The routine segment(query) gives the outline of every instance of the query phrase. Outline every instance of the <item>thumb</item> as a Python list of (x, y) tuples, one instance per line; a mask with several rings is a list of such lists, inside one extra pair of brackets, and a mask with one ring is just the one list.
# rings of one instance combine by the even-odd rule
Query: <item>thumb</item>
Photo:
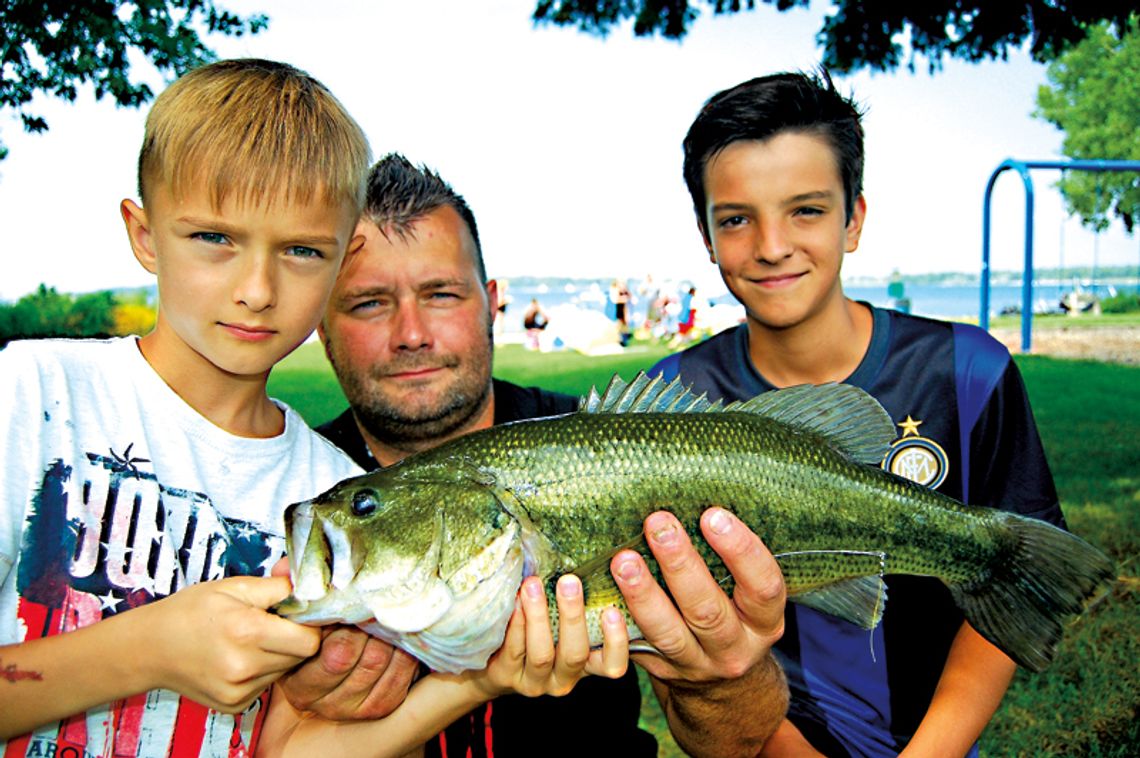
[(291, 582), (287, 576), (256, 577), (240, 576), (225, 579), (221, 581), (223, 591), (238, 600), (248, 605), (262, 609), (267, 609), (288, 597), (291, 592)]
[(290, 568), (289, 559), (287, 556), (283, 556), (271, 569), (271, 576), (290, 576)]

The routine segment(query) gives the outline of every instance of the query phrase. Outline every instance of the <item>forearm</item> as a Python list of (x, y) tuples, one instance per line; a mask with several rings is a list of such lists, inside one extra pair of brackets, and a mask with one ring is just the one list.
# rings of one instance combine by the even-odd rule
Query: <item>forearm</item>
[(998, 708), (1016, 670), (1016, 664), (964, 622), (955, 638), (930, 706), (919, 727), (903, 754), (908, 757), (965, 755), (976, 741)]
[(651, 680), (674, 737), (680, 747), (693, 756), (755, 756), (784, 719), (788, 703), (788, 692), (784, 674), (770, 654), (740, 678), (700, 684)]
[(371, 721), (335, 722), (295, 710), (276, 686), (256, 755), (306, 758), (315, 755), (347, 755), (376, 758), (394, 758), (411, 753), (456, 720), (489, 699), (487, 692), (466, 675), (454, 676), (431, 674), (415, 683), (402, 703), (385, 718)]
[(131, 624), (124, 622), (129, 612), (84, 628), (15, 645), (0, 647), (0, 740), (29, 732), (37, 727), (149, 689), (145, 671), (139, 666), (138, 645), (131, 641)]

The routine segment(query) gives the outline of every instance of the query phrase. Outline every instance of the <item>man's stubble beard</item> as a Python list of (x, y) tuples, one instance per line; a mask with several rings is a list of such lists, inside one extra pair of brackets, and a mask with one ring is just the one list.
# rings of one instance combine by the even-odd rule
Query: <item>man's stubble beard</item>
[[(486, 342), (477, 350), (465, 356), (453, 357), (443, 364), (449, 368), (460, 366), (455, 383), (440, 400), (427, 407), (421, 403), (412, 408), (393, 401), (374, 388), (375, 377), (370, 370), (362, 377), (359, 372), (342, 372), (335, 350), (329, 350), (329, 357), (358, 423), (375, 440), (398, 449), (416, 449), (425, 447), (424, 443), (447, 439), (462, 431), (483, 411), (490, 399), (493, 350), (491, 334), (488, 329)], [(409, 360), (407, 368), (412, 368), (415, 362)]]

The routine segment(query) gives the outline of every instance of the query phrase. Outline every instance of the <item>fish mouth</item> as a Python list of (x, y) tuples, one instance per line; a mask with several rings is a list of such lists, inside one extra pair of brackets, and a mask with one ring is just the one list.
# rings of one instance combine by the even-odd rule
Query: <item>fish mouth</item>
[(312, 500), (289, 505), (285, 513), (285, 522), (287, 526), (286, 543), (293, 592), (273, 609), (275, 613), (301, 621), (314, 604), (328, 596), (331, 591), (348, 586), (356, 573), (351, 558), (352, 553), (347, 536), (327, 521), (316, 516)]

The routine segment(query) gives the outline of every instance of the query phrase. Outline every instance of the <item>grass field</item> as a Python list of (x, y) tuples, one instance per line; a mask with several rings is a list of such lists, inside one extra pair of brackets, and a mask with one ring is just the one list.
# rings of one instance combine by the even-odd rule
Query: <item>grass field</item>
[[(1137, 577), (1140, 530), (1140, 368), (1030, 356), (1016, 356), (1023, 373), (1070, 528), (1115, 558), (1120, 578), (1111, 595), (1070, 626), (1055, 663), (1046, 673), (1033, 675), (1020, 670), (998, 714), (982, 737), (983, 756), (1140, 756), (1140, 581)], [(605, 384), (615, 371), (628, 378), (669, 352), (662, 345), (636, 345), (621, 356), (588, 358), (575, 353), (536, 354), (510, 344), (496, 350), (496, 375), (513, 381), (578, 394)], [(311, 423), (320, 423), (344, 409), (345, 403), (318, 345), (305, 345), (273, 372), (270, 393), (294, 406)], [(669, 736), (652, 694), (646, 694), (641, 723), (658, 736), (662, 756), (682, 755)]]

